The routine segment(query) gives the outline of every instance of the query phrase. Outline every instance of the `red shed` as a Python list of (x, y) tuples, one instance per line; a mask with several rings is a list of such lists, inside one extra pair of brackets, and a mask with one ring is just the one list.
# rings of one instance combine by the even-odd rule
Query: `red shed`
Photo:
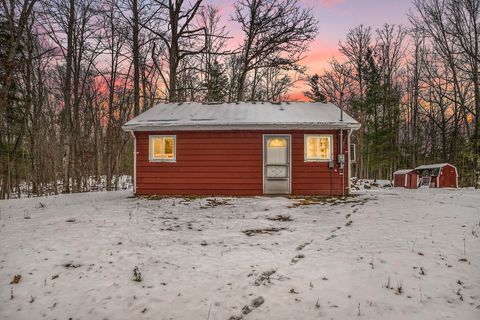
[(415, 169), (421, 177), (421, 186), (428, 186), (434, 188), (458, 188), (458, 173), (456, 167), (448, 163), (437, 164), (423, 165), (416, 168)]
[(157, 194), (162, 195), (266, 195), (275, 194), (308, 195), (343, 195), (349, 192), (349, 166), (350, 134), (360, 127), (359, 123), (332, 104), (295, 102), (285, 103), (247, 102), (215, 104), (191, 103), (158, 104), (125, 124), (124, 130), (131, 131), (135, 139), (135, 149), (134, 192), (139, 195)]
[(413, 169), (405, 169), (401, 170), (398, 170), (393, 173), (394, 177), (393, 182), (394, 180), (394, 187), (402, 187), (410, 189), (414, 189), (418, 188), (418, 176), (417, 172)]

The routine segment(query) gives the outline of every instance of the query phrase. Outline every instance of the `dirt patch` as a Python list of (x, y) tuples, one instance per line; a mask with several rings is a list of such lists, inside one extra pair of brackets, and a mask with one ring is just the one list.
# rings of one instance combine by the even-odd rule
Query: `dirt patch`
[(272, 235), (280, 231), (285, 230), (288, 228), (266, 228), (262, 229), (253, 229), (241, 231), (248, 236), (252, 236), (261, 234), (265, 234)]
[(293, 221), (290, 216), (286, 215), (278, 215), (274, 217), (267, 217), (268, 220), (276, 221), (285, 222)]
[(231, 203), (227, 202), (229, 201), (225, 199), (209, 198), (205, 200), (207, 201), (207, 203), (206, 205), (199, 207), (202, 209), (211, 208), (219, 206), (231, 205)]
[(292, 198), (296, 200), (289, 208), (295, 208), (300, 206), (304, 206), (320, 204), (328, 204), (332, 205), (347, 204), (358, 204), (362, 205), (368, 200), (365, 198), (360, 199), (357, 195), (350, 195), (342, 197), (314, 197), (316, 196), (301, 198)]
[(14, 275), (13, 280), (9, 283), (12, 284), (17, 284), (19, 283), (21, 279), (21, 275)]

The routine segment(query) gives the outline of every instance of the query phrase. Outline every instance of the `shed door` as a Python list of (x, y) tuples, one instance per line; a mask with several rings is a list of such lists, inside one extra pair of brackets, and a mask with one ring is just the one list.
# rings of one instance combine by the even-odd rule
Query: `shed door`
[(290, 135), (264, 135), (264, 194), (290, 194), (290, 181), (291, 177), (290, 170)]

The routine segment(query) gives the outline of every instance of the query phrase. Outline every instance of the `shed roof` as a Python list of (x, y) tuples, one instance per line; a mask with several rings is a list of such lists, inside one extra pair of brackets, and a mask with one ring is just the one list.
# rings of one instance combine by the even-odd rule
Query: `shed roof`
[(448, 165), (454, 167), (451, 164), (447, 163), (439, 163), (441, 164), (436, 164), (422, 165), (415, 168), (415, 170), (419, 170), (434, 169), (440, 168), (444, 167)]
[(343, 112), (343, 121), (340, 121), (340, 109), (331, 103), (287, 102), (280, 103), (262, 102), (247, 102), (212, 104), (193, 102), (183, 103), (160, 103), (124, 124), (123, 129), (129, 131), (174, 130), (207, 130), (264, 129), (280, 128), (285, 129), (328, 129), (347, 128), (358, 129), (361, 125), (347, 114)]
[(394, 175), (399, 174), (406, 174), (411, 172), (415, 170), (413, 169), (401, 169), (403, 170), (398, 170), (393, 173)]

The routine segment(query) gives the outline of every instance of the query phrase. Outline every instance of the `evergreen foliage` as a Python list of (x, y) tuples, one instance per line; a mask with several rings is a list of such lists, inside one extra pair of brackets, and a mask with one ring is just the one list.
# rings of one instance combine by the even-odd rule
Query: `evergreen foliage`
[(308, 78), (308, 83), (307, 83), (310, 88), (310, 91), (304, 92), (304, 95), (311, 100), (315, 102), (325, 102), (327, 101), (326, 96), (322, 93), (321, 93), (318, 81), (319, 81), (319, 76), (320, 75), (316, 74)]

